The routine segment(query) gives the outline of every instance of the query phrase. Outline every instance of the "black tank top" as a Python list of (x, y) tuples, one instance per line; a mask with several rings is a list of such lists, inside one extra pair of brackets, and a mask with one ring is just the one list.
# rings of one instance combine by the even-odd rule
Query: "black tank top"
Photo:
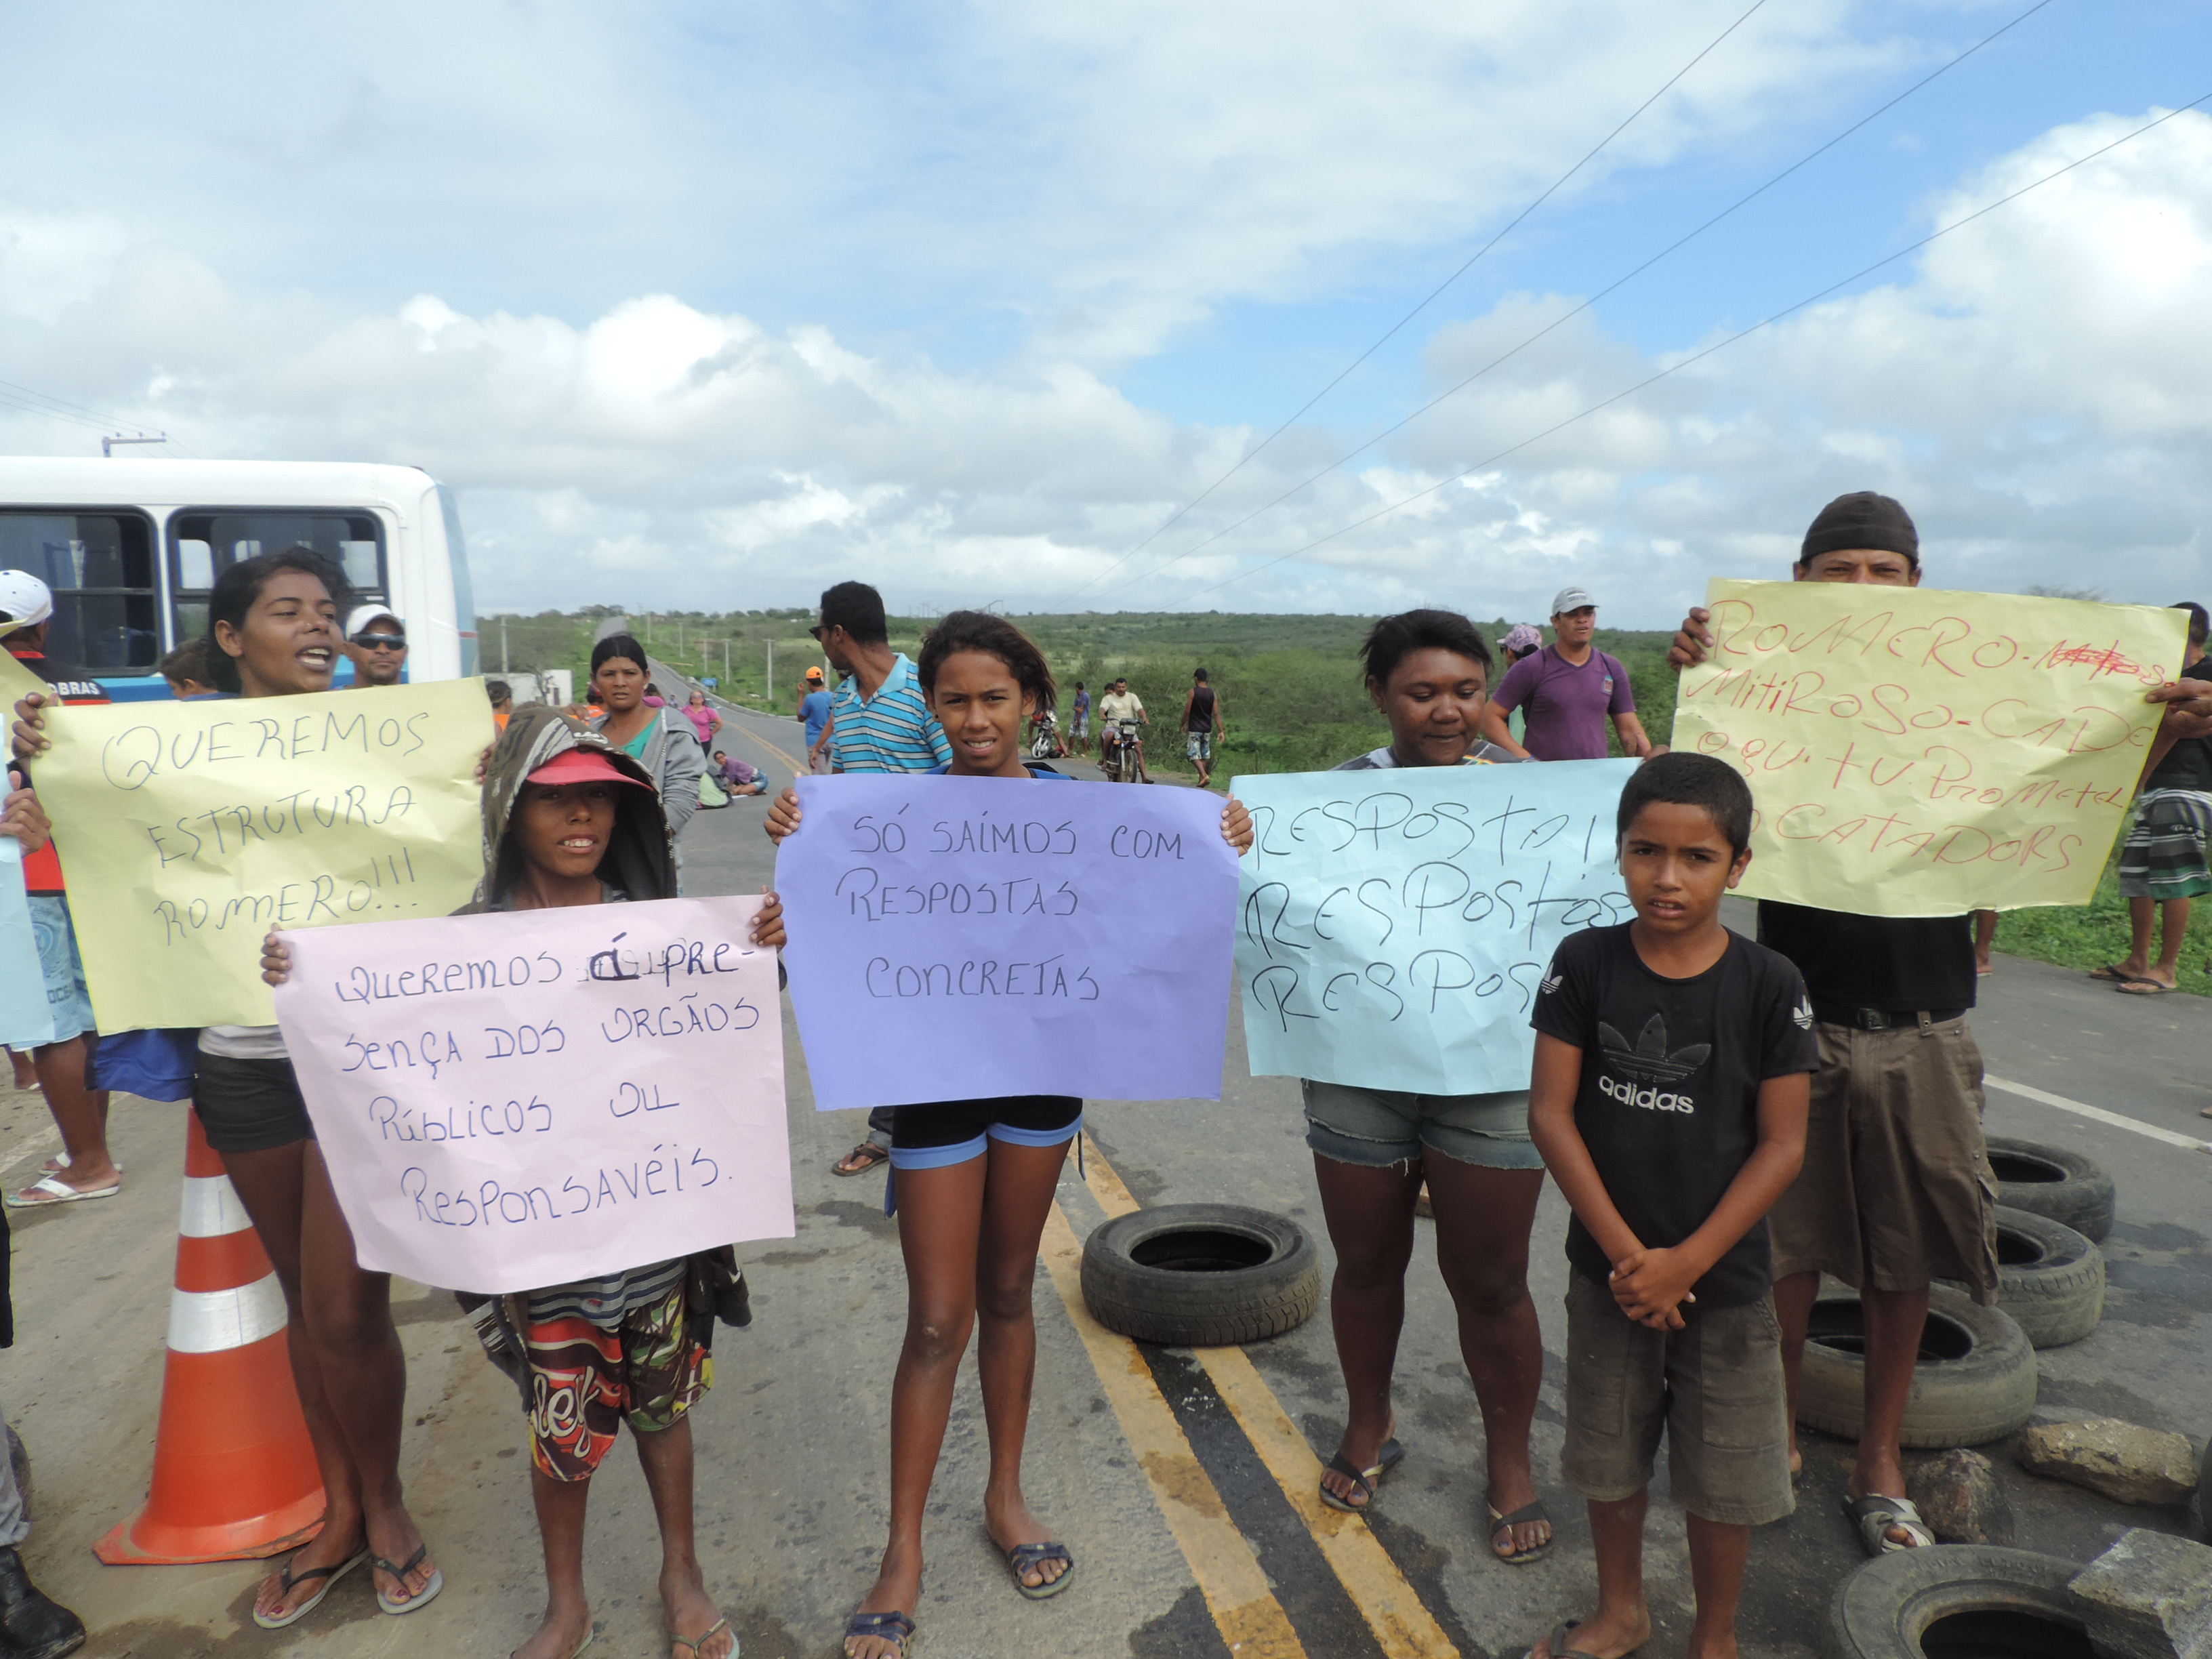
[(1194, 689), (1188, 712), (1188, 729), (1196, 732), (1210, 732), (1212, 726), (1215, 694), (1210, 686), (1200, 686)]

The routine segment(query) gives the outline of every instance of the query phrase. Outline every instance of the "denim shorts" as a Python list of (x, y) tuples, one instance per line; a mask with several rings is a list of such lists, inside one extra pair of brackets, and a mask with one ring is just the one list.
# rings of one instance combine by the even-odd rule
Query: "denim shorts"
[(96, 1030), (83, 968), (65, 898), (59, 895), (30, 895), (27, 901), (54, 1033), (52, 1042), (61, 1042)]
[(1301, 1079), (1310, 1147), (1322, 1156), (1354, 1165), (1379, 1168), (1411, 1162), (1429, 1152), (1483, 1168), (1540, 1171), (1544, 1164), (1528, 1132), (1528, 1095), (1524, 1090), (1449, 1097), (1381, 1090)]
[(989, 1139), (1035, 1147), (1062, 1146), (1081, 1132), (1084, 1102), (1076, 1097), (1018, 1096), (900, 1106), (894, 1109), (890, 1155), (894, 1170), (944, 1168), (985, 1156)]

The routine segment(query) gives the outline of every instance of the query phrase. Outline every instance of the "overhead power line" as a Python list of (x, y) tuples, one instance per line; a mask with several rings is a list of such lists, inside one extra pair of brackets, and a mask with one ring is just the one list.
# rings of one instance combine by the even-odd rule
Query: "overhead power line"
[(1413, 411), (1259, 507), (1145, 573), (1149, 580), (1248, 525), (1443, 404), (1663, 260), (2044, 9), (2054, 0), (2038, 0), (2026, 10), (1834, 136), (1627, 272)]
[[(0, 380), (0, 406), (100, 432), (104, 435), (119, 435), (125, 427), (143, 434), (144, 428), (138, 422), (128, 421), (10, 381)], [(164, 435), (164, 440), (180, 449), (185, 447), (173, 438)]]
[(1112, 574), (1213, 494), (1368, 360), (1624, 132), (1630, 125), (1767, 3), (1755, 0), (1753, 4), (1713, 39), (1589, 151), (1330, 380), (1224, 473), (1103, 571), (1082, 584), (1069, 595), (1070, 601)]
[(1487, 468), (1651, 386), (1817, 302), (2180, 116), (2212, 101), (2210, 92), (2151, 120), (2124, 135), (1856, 271), (1815, 293), (1534, 434), (1294, 550), (1184, 596), (1185, 604), (1308, 553)]

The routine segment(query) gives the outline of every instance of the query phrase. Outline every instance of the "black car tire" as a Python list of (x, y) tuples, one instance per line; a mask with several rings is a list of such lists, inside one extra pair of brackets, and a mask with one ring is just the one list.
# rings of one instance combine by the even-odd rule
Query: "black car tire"
[(1092, 1231), (1085, 1244), (1081, 1272), (1083, 1295), (1092, 1317), (1107, 1328), (1139, 1340), (1178, 1346), (1232, 1346), (1281, 1334), (1309, 1319), (1320, 1302), (1321, 1279), (1319, 1254), (1303, 1227), (1286, 1217), (1252, 1208), (1214, 1204), (1158, 1206), (1111, 1218)]
[(2063, 1346), (2087, 1337), (2100, 1321), (2106, 1284), (2106, 1266), (2099, 1247), (2074, 1229), (2043, 1216), (2000, 1205), (1996, 1212), (2000, 1261), (1998, 1308), (2015, 1319), (2036, 1349)]
[[(1984, 1444), (2014, 1432), (2030, 1419), (2036, 1403), (2037, 1372), (2033, 1348), (2018, 1322), (1998, 1309), (1983, 1308), (1960, 1291), (1940, 1285), (1932, 1288), (1929, 1319), (1902, 1425), (1901, 1444), (1929, 1449)], [(1801, 1366), (1796, 1416), (1801, 1424), (1848, 1439), (1856, 1438), (1863, 1420), (1863, 1309), (1856, 1291), (1823, 1294), (1815, 1304)]]
[(2109, 1233), (2115, 1219), (2115, 1197), (2112, 1179), (2094, 1160), (2067, 1148), (2021, 1139), (1990, 1135), (1986, 1142), (1989, 1162), (1998, 1183), (1998, 1204), (2045, 1216), (2074, 1230), (2093, 1243), (2100, 1243)]
[(1819, 1659), (1944, 1659), (1953, 1654), (2002, 1652), (2027, 1659), (2093, 1659), (2082, 1620), (2069, 1601), (2067, 1583), (2081, 1571), (2080, 1563), (1991, 1545), (1956, 1545), (1910, 1549), (1875, 1558), (1847, 1576), (1834, 1591), (1818, 1644)]

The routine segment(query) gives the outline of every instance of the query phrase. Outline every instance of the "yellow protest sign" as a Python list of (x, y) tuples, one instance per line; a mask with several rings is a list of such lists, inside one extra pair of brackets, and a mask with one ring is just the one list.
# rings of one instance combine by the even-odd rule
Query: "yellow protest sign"
[(259, 978), (260, 942), (270, 929), (444, 915), (469, 899), (483, 871), (477, 759), (494, 733), (482, 681), (470, 680), (287, 696), (63, 708), (46, 715), (54, 747), (34, 763), (37, 787), (52, 818), (99, 1029), (275, 1024), (270, 990)]
[(48, 691), (48, 686), (6, 650), (0, 650), (0, 726), (13, 724), (14, 705), (27, 695)]
[(2035, 598), (1848, 584), (1713, 580), (1708, 594), (1715, 647), (1709, 661), (1681, 675), (1672, 746), (1723, 757), (1746, 774), (1758, 808), (1745, 895), (1866, 915), (1904, 917), (2087, 902), (2128, 811), (2160, 711), (2143, 692), (2179, 672), (2187, 619), (2181, 611)]

